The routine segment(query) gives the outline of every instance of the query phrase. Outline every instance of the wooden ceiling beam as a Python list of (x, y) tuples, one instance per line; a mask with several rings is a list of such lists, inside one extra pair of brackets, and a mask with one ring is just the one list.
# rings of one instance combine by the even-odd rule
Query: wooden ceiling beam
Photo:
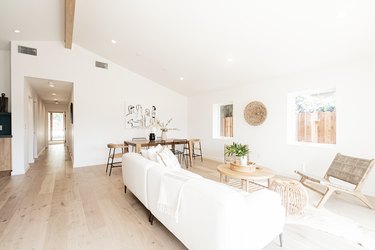
[(65, 48), (72, 49), (73, 35), (74, 18), (75, 12), (75, 0), (65, 0)]

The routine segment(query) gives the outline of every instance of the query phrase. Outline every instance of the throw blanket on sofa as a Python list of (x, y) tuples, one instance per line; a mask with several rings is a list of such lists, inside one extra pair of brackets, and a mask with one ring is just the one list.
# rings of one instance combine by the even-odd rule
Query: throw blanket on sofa
[(181, 199), (181, 195), (184, 187), (188, 181), (193, 179), (202, 178), (201, 176), (185, 171), (175, 171), (169, 172), (164, 174), (161, 179), (159, 194), (157, 207), (158, 211), (159, 211), (168, 215), (171, 217), (178, 223), (178, 214), (180, 206)]

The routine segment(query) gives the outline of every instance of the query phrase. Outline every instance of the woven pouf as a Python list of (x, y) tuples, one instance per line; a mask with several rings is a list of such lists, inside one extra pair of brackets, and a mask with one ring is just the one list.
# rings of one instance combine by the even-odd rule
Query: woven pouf
[(280, 195), (282, 200), (282, 204), (286, 211), (286, 215), (290, 215), (302, 213), (308, 202), (308, 196), (307, 192), (302, 184), (298, 181), (287, 179), (273, 179), (269, 189), (274, 191)]

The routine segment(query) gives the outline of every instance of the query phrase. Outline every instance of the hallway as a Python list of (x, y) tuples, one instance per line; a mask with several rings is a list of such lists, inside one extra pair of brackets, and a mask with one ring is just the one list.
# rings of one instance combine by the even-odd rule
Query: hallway
[(106, 175), (104, 165), (73, 169), (69, 155), (63, 144), (49, 145), (49, 147), (30, 168), (26, 175), (0, 178), (0, 249), (156, 249), (185, 249), (183, 245), (159, 223), (154, 223), (152, 231), (147, 219), (148, 212), (131, 193), (124, 195), (121, 169), (114, 169), (111, 177)]

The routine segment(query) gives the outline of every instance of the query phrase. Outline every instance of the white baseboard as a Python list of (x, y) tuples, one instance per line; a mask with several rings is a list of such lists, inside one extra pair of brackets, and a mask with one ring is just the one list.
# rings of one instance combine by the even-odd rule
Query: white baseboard
[(27, 172), (30, 168), (30, 164), (28, 164), (25, 169), (24, 173), (21, 174), (23, 174), (27, 173)]
[(37, 157), (38, 159), (42, 153), (46, 150), (47, 146), (45, 148), (44, 146), (38, 154)]

